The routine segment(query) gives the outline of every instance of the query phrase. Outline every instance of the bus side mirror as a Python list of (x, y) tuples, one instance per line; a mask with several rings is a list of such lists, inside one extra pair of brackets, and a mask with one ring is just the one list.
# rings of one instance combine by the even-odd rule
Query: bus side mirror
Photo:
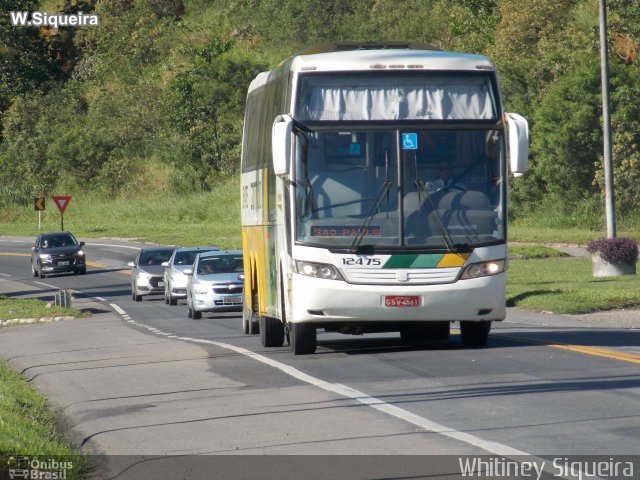
[(279, 115), (275, 120), (272, 129), (272, 155), (273, 159), (274, 173), (279, 176), (284, 176), (288, 175), (291, 161), (291, 149), (293, 122), (291, 117), (287, 115)]
[(511, 170), (515, 177), (520, 176), (527, 170), (528, 164), (529, 139), (528, 126), (527, 120), (523, 117), (514, 113), (506, 113), (508, 125), (508, 143), (510, 166)]

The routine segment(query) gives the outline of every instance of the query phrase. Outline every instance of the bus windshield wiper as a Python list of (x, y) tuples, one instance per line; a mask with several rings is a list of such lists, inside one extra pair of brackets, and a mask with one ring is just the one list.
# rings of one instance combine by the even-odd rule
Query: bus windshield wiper
[(452, 252), (456, 250), (455, 245), (449, 233), (444, 224), (441, 216), (438, 212), (422, 180), (423, 179), (417, 178), (415, 182), (419, 197), (419, 206), (424, 201), (433, 217), (436, 226), (444, 240), (448, 251)]
[(372, 208), (359, 228), (350, 247), (351, 253), (356, 253), (369, 226), (375, 214), (378, 210), (384, 198), (387, 197), (387, 204), (389, 201), (389, 193), (392, 183), (389, 178), (389, 153), (386, 149), (384, 152), (385, 168), (385, 180)]
[(414, 183), (418, 192), (419, 200), (419, 209), (424, 201), (424, 202), (432, 215), (437, 228), (444, 240), (448, 251), (451, 252), (456, 250), (454, 243), (446, 227), (443, 222), (442, 218), (434, 204), (430, 195), (426, 188), (423, 180), (418, 176), (417, 159), (415, 156), (414, 160), (416, 176)]
[(358, 230), (350, 247), (350, 253), (356, 253), (365, 234), (375, 214), (381, 205), (386, 193), (389, 191), (392, 184), (390, 180), (386, 178), (373, 206), (365, 218)]

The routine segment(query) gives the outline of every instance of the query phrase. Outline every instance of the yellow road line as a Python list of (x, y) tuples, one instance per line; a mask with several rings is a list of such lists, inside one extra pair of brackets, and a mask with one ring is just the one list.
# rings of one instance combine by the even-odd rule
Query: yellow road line
[(548, 347), (581, 353), (588, 355), (595, 356), (633, 363), (640, 363), (640, 355), (638, 354), (617, 351), (603, 348), (577, 345), (570, 344), (554, 343), (553, 344), (543, 341), (502, 334), (495, 334), (494, 336), (501, 338), (509, 339), (521, 342), (546, 346)]
[(549, 347), (572, 351), (589, 355), (634, 363), (640, 364), (640, 355), (593, 347), (588, 347), (573, 345), (558, 345), (554, 344)]

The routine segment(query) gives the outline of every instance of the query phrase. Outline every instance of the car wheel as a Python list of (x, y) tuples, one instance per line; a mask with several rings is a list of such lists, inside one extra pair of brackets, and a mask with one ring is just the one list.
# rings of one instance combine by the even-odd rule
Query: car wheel
[(38, 267), (38, 274), (39, 278), (45, 278), (45, 275), (43, 271), (42, 270), (42, 266), (39, 262)]
[(168, 303), (170, 306), (174, 306), (177, 305), (177, 299), (172, 297), (173, 296), (169, 296)]
[(200, 312), (194, 309), (192, 309), (192, 318), (195, 319), (201, 319), (202, 317), (202, 312)]
[(188, 318), (192, 319), (192, 310), (190, 306), (188, 306), (187, 309), (187, 314)]
[(38, 273), (32, 261), (31, 264), (31, 268), (33, 277), (38, 277)]
[(85, 275), (87, 273), (87, 269), (86, 266), (83, 266), (80, 270), (80, 274), (83, 275)]

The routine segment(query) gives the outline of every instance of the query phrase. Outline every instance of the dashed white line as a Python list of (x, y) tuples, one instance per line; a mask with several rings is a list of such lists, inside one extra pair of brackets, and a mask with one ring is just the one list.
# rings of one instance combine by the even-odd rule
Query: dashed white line
[(37, 281), (32, 282), (34, 283), (43, 286), (47, 287), (48, 288), (59, 289), (59, 287), (41, 282)]
[(12, 275), (3, 273), (0, 273), (0, 276), (9, 277), (13, 276)]
[(110, 303), (109, 305), (118, 313), (121, 315), (127, 315), (126, 311), (125, 311), (115, 303)]

